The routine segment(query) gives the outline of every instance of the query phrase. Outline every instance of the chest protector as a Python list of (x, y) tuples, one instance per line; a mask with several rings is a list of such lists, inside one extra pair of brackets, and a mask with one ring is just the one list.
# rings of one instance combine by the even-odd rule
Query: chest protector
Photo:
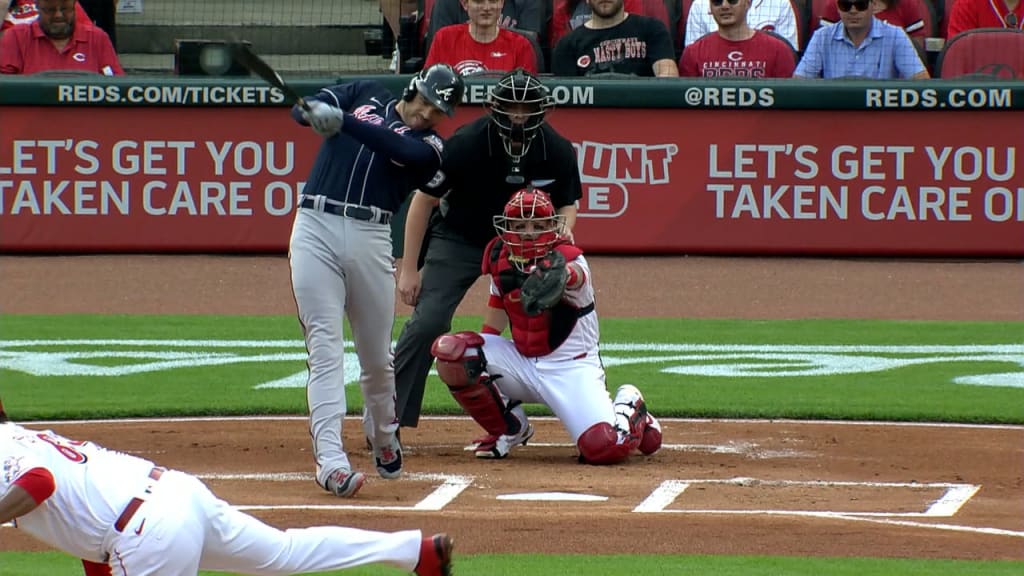
[[(562, 299), (556, 306), (536, 316), (528, 316), (522, 308), (520, 293), (527, 274), (516, 268), (509, 260), (509, 248), (498, 238), (494, 238), (486, 249), (483, 272), (491, 276), (497, 287), (509, 320), (512, 338), (517, 350), (525, 357), (539, 357), (547, 355), (554, 351), (568, 338), (579, 318), (594, 311), (594, 302), (579, 308)], [(562, 243), (552, 249), (562, 253), (568, 263), (582, 255), (582, 250), (572, 244)]]

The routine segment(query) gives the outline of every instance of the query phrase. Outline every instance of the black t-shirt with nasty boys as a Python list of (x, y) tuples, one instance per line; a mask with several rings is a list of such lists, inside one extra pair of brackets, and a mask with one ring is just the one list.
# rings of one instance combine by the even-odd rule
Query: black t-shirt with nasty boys
[(575, 29), (560, 40), (554, 50), (552, 61), (552, 72), (557, 76), (587, 76), (599, 73), (616, 73), (650, 77), (654, 76), (653, 64), (658, 60), (667, 59), (674, 60), (675, 54), (671, 38), (663, 23), (656, 19), (630, 13), (625, 20), (613, 27), (601, 29), (591, 29), (584, 26)]

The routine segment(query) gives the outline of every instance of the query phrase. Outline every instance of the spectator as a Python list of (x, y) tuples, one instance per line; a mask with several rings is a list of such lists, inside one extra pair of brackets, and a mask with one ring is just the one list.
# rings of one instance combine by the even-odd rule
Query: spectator
[(79, 5), (91, 19), (94, 25), (106, 32), (115, 50), (117, 49), (116, 26), (116, 8), (117, 0), (79, 0)]
[[(790, 0), (754, 0), (748, 13), (747, 18), (748, 25), (753, 29), (771, 31), (785, 38), (795, 50), (799, 49), (799, 40), (796, 14)], [(686, 20), (685, 47), (695, 42), (707, 34), (716, 30), (718, 26), (712, 16), (709, 0), (694, 0)]]
[(552, 59), (552, 72), (557, 76), (587, 76), (599, 73), (618, 73), (642, 76), (677, 77), (678, 71), (673, 44), (667, 28), (656, 19), (627, 13), (624, 8), (624, 0), (589, 0), (593, 13), (590, 20), (561, 39), (555, 47)]
[(947, 38), (951, 38), (964, 31), (979, 28), (1003, 28), (1024, 30), (1024, 0), (957, 0), (953, 5), (951, 12), (948, 18), (948, 27)]
[[(543, 39), (545, 24), (543, 20), (545, 13), (542, 0), (507, 0), (502, 7), (498, 25), (503, 28), (514, 28), (536, 33), (539, 39)], [(470, 18), (461, 0), (437, 0), (431, 11), (427, 39), (428, 44), (431, 43), (440, 29), (450, 25), (466, 23)]]
[(424, 64), (425, 69), (436, 63), (448, 63), (461, 75), (465, 76), (487, 70), (509, 71), (521, 67), (535, 74), (539, 72), (537, 68), (537, 56), (532, 44), (525, 36), (497, 26), (505, 0), (462, 0), (462, 4), (469, 16), (469, 24), (454, 24), (440, 29), (435, 36)]
[[(924, 39), (932, 33), (926, 26), (926, 9), (923, 2), (928, 0), (872, 0), (871, 8), (875, 17), (894, 26), (901, 27), (916, 45), (923, 46)], [(837, 23), (840, 18), (839, 11), (836, 4), (831, 2), (826, 5), (820, 18), (821, 26)]]
[(679, 66), (681, 76), (713, 78), (730, 77), (753, 78), (787, 78), (792, 76), (795, 66), (795, 56), (793, 50), (786, 41), (765, 32), (752, 29), (748, 24), (746, 16), (751, 6), (751, 0), (710, 0), (712, 15), (717, 26), (717, 33), (711, 33), (685, 48)]
[[(590, 19), (592, 11), (588, 0), (555, 0), (554, 10), (549, 31), (549, 45), (554, 46), (563, 37), (571, 31), (581, 26)], [(624, 7), (627, 13), (640, 15), (655, 18), (663, 22), (667, 29), (671, 27), (667, 10), (662, 0), (625, 0)]]
[(842, 22), (819, 28), (814, 34), (794, 74), (795, 77), (812, 78), (834, 78), (857, 77), (876, 79), (925, 79), (929, 75), (909, 38), (903, 29), (881, 21), (872, 15), (871, 0), (836, 0)]
[[(30, 24), (36, 21), (38, 14), (35, 0), (0, 0), (0, 6), (4, 6), (9, 1), (9, 6), (3, 11), (4, 17), (0, 25), (0, 34), (12, 27), (25, 24)], [(89, 17), (80, 5), (76, 3), (76, 22), (82, 23), (93, 24)]]
[(0, 74), (32, 74), (48, 71), (85, 71), (111, 76), (124, 74), (108, 37), (102, 30), (90, 24), (76, 25), (76, 0), (37, 0), (38, 18), (33, 24), (14, 27), (0, 39)]

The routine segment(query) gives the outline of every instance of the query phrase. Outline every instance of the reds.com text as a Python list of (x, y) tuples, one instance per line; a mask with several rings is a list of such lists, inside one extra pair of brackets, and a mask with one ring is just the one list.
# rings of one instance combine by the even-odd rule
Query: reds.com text
[(234, 105), (281, 104), (285, 102), (284, 94), (277, 88), (266, 86), (173, 86), (163, 85), (141, 86), (95, 85), (59, 85), (57, 95), (57, 102), (75, 104), (144, 104), (167, 105)]

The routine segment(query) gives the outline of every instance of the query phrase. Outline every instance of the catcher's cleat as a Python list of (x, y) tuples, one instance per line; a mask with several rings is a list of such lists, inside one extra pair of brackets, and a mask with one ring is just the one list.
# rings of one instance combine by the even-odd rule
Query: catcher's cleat
[(512, 435), (491, 435), (478, 439), (474, 451), (476, 458), (495, 459), (501, 459), (507, 457), (513, 447), (520, 445), (525, 446), (532, 437), (534, 433), (534, 427), (530, 424), (526, 423), (521, 429), (519, 433)]
[(451, 560), (454, 541), (448, 534), (440, 533), (422, 539), (419, 559), (414, 573), (418, 576), (448, 576), (452, 575), (451, 566)]
[(645, 455), (649, 455), (653, 454), (659, 450), (662, 444), (662, 433), (661, 426), (657, 419), (648, 412), (646, 425), (638, 448), (641, 453)]
[(389, 479), (393, 479), (397, 478), (401, 475), (403, 462), (402, 449), (400, 442), (397, 435), (393, 435), (389, 443), (373, 451), (376, 467), (379, 474), (382, 478)]
[(338, 469), (331, 473), (328, 477), (325, 483), (326, 490), (339, 497), (350, 497), (355, 495), (365, 482), (365, 475), (360, 472), (353, 471), (346, 469)]

